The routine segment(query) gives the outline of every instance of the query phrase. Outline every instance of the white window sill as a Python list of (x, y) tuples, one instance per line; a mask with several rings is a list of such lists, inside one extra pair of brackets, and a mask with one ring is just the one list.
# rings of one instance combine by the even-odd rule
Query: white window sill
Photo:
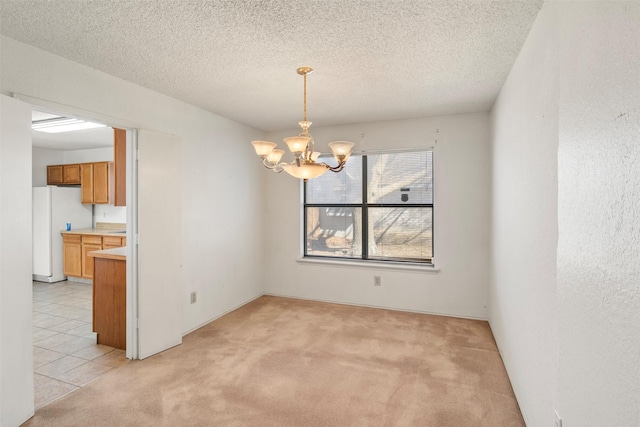
[(403, 262), (382, 261), (360, 260), (345, 260), (325, 258), (315, 258), (306, 257), (302, 258), (298, 258), (296, 261), (303, 264), (320, 264), (347, 267), (353, 267), (377, 269), (402, 270), (407, 271), (416, 271), (430, 273), (436, 273), (440, 271), (435, 265), (430, 264)]

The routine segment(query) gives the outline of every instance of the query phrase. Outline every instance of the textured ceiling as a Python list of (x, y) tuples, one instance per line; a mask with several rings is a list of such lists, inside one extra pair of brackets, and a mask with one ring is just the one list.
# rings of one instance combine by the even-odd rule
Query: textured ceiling
[(308, 79), (308, 116), (318, 126), (418, 117), (489, 110), (513, 64), (542, 4), (543, 0), (305, 0), (0, 0), (0, 32), (9, 37), (265, 131), (293, 128), (302, 117), (302, 78), (294, 72), (297, 67), (308, 65), (316, 70)]

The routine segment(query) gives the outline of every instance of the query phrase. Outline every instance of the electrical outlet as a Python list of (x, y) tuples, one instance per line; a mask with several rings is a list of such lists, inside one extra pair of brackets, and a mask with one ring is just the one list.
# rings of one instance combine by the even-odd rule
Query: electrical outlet
[(381, 276), (374, 276), (374, 286), (381, 286)]
[(197, 301), (197, 292), (193, 291), (195, 292), (191, 292), (190, 297), (190, 303), (193, 304)]
[(560, 416), (557, 411), (554, 411), (554, 415), (555, 427), (562, 427), (562, 420), (560, 417)]

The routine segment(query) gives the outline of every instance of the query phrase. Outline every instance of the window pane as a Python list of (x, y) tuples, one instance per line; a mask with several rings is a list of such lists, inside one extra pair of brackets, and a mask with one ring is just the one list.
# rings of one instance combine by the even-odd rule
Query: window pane
[(368, 203), (373, 204), (429, 204), (433, 204), (432, 179), (432, 151), (423, 151), (421, 152), (410, 152), (369, 155), (367, 159), (368, 165)]
[(368, 217), (369, 259), (395, 258), (417, 260), (430, 260), (432, 256), (432, 208), (404, 207), (400, 208), (370, 208)]
[(361, 222), (362, 208), (355, 208), (324, 207), (320, 208), (305, 208), (307, 229), (306, 234), (306, 255), (341, 257), (351, 258), (361, 257), (362, 237)]
[[(339, 173), (328, 172), (321, 176), (307, 181), (306, 186), (306, 204), (312, 204), (319, 203), (336, 204), (345, 203), (343, 204), (362, 203), (362, 156), (354, 156), (349, 159), (345, 168)], [(337, 161), (331, 156), (323, 156), (318, 161), (327, 163), (331, 165), (335, 165)]]

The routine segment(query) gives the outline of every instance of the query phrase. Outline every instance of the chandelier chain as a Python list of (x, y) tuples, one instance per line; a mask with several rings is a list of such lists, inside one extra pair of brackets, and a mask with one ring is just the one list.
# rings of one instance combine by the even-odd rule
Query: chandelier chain
[(304, 98), (303, 109), (304, 107), (303, 120), (306, 121), (307, 121), (307, 73), (305, 73), (303, 77), (304, 77)]

